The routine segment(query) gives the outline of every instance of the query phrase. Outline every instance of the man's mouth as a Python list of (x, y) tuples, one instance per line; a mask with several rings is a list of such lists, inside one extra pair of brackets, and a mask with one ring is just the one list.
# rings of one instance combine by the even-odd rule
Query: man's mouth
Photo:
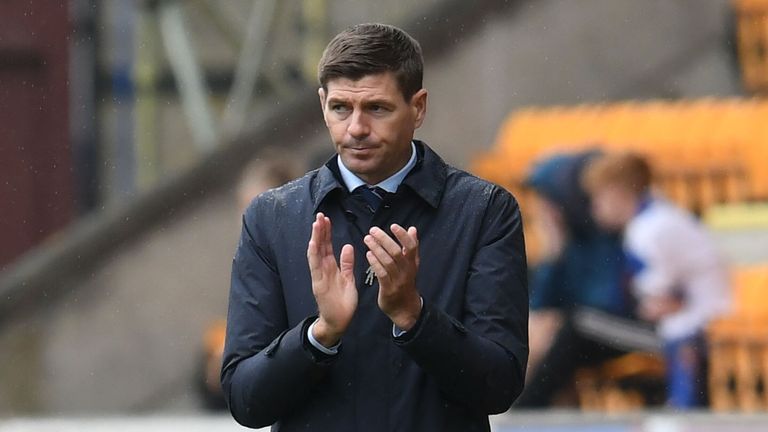
[(371, 151), (376, 149), (376, 147), (374, 146), (345, 146), (346, 150), (353, 152), (366, 152)]

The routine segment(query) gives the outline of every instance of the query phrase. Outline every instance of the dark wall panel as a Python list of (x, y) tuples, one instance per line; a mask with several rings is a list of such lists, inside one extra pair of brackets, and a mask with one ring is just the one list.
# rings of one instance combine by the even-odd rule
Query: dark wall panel
[(69, 31), (67, 2), (32, 2), (24, 0), (5, 0), (0, 3), (0, 270), (12, 260), (68, 223), (73, 215), (73, 177), (68, 125), (68, 43)]

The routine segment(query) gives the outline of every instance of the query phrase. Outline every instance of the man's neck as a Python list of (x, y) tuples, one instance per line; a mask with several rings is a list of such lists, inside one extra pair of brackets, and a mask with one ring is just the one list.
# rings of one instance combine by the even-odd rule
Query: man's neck
[(338, 164), (342, 179), (346, 186), (351, 191), (364, 184), (371, 186), (378, 186), (389, 192), (394, 192), (416, 163), (416, 150), (415, 145), (412, 141), (410, 154), (403, 164), (399, 164), (400, 167), (389, 175), (382, 175), (375, 178), (355, 173), (348, 169), (343, 163), (340, 157), (337, 156)]

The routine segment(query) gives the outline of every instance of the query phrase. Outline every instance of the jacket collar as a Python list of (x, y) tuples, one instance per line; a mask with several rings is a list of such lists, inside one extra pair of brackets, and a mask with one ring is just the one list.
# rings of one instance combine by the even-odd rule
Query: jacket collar
[(433, 208), (437, 208), (443, 195), (446, 183), (448, 167), (438, 154), (436, 153), (422, 141), (414, 140), (417, 152), (417, 160), (416, 164), (407, 177), (403, 180), (402, 184), (409, 187)]
[[(438, 208), (444, 189), (447, 176), (447, 165), (435, 152), (422, 141), (414, 140), (417, 156), (416, 164), (405, 178), (401, 184), (410, 188), (427, 203), (434, 208)], [(346, 190), (338, 168), (336, 154), (324, 166), (319, 169), (313, 183), (312, 196), (314, 211), (316, 212), (320, 205), (333, 190)]]

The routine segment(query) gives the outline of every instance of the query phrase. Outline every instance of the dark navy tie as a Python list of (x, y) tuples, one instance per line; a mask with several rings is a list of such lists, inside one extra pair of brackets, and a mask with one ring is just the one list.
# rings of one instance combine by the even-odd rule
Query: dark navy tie
[(368, 205), (372, 212), (375, 212), (379, 207), (384, 197), (386, 196), (387, 192), (383, 189), (379, 187), (373, 187), (364, 185), (357, 188), (354, 192), (360, 195), (365, 201)]

